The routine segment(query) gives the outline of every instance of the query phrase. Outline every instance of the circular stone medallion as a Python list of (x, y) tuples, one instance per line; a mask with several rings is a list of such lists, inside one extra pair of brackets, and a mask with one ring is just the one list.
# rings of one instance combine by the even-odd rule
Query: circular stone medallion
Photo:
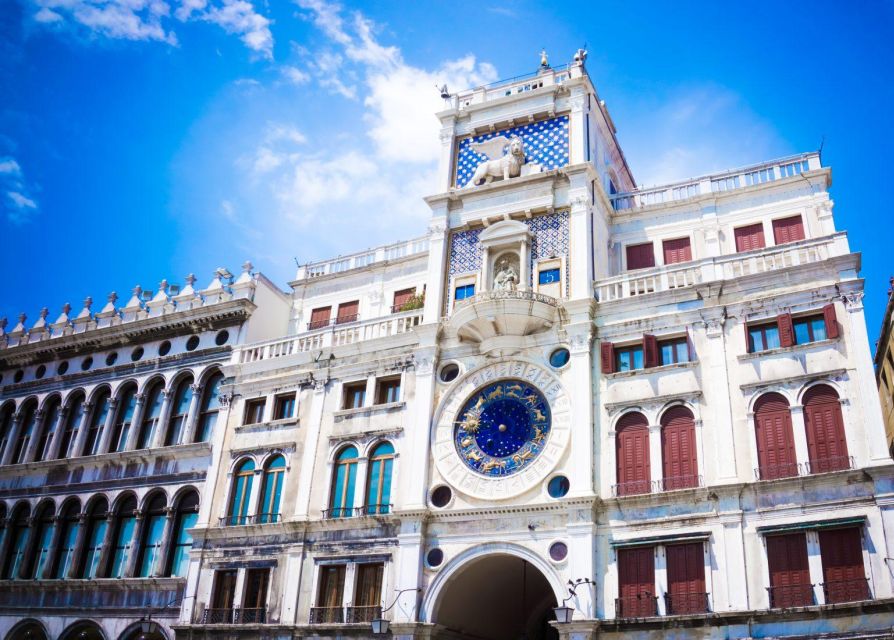
[(458, 415), (454, 437), (457, 451), (467, 466), (476, 472), (489, 476), (506, 476), (520, 471), (531, 463), (539, 455), (549, 434), (551, 424), (549, 404), (539, 390), (522, 380), (510, 379), (488, 385), (480, 389), (469, 398)]

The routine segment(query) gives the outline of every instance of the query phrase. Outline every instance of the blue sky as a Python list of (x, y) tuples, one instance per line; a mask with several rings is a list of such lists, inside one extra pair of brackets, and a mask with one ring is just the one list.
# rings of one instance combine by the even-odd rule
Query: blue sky
[(884, 158), (894, 141), (890, 107), (894, 93), (894, 5), (890, 2), (738, 3), (636, 2), (406, 2), (340, 5), (319, 0), (5, 0), (0, 9), (0, 316), (27, 312), (29, 326), (46, 305), (53, 320), (66, 301), (78, 310), (85, 295), (93, 296), (98, 311), (111, 289), (125, 299), (135, 283), (154, 290), (162, 278), (179, 283), (192, 271), (204, 287), (218, 265), (236, 271), (246, 257), (282, 287), (294, 274), (294, 262), (318, 259), (424, 233), (428, 211), (420, 196), (431, 192), (437, 153), (436, 82), (459, 88), (533, 71), (544, 47), (555, 65), (567, 61), (584, 43), (589, 50), (588, 69), (617, 126), (619, 139), (640, 185), (650, 185), (818, 148), (825, 135), (823, 161), (832, 168), (837, 227), (849, 230), (852, 249), (862, 252), (870, 338), (877, 336), (890, 274), (889, 169)]

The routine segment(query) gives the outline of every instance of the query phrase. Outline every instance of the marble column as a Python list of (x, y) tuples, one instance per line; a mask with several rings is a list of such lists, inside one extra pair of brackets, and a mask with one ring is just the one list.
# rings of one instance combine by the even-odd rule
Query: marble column
[(146, 407), (146, 395), (143, 393), (137, 393), (135, 396), (135, 407), (132, 415), (130, 428), (125, 446), (125, 450), (130, 451), (136, 449), (139, 437), (143, 414)]
[(119, 404), (118, 398), (110, 398), (108, 411), (105, 422), (101, 432), (98, 436), (99, 440), (96, 452), (100, 454), (109, 452), (113, 432), (117, 416), (117, 408)]
[(202, 393), (204, 388), (204, 384), (191, 384), (192, 394), (185, 423), (182, 430), (180, 444), (192, 443), (194, 441), (195, 433)]
[(48, 452), (46, 459), (53, 460), (60, 458), (60, 448), (71, 407), (69, 406), (62, 406), (59, 412), (50, 442)]

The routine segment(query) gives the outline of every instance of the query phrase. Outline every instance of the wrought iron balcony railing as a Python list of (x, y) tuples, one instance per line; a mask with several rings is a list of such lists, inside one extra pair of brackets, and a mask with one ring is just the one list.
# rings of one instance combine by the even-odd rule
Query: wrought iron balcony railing
[(219, 526), (224, 527), (263, 524), (277, 523), (281, 521), (281, 514), (275, 513), (240, 516), (242, 515), (232, 515), (219, 518)]
[(322, 511), (324, 519), (335, 519), (389, 514), (393, 511), (393, 504), (376, 504), (374, 505), (366, 505), (358, 507), (338, 507), (325, 509)]
[(852, 456), (838, 456), (808, 461), (805, 465), (805, 471), (809, 474), (817, 474), (837, 471), (854, 469), (854, 460)]
[(616, 598), (615, 602), (616, 618), (632, 618), (653, 617), (658, 615), (657, 605), (658, 597), (646, 592), (632, 596), (627, 596)]
[(309, 621), (310, 624), (337, 624), (344, 623), (344, 607), (339, 606), (337, 607), (311, 607)]
[(665, 602), (667, 615), (679, 615), (705, 613), (709, 611), (709, 594), (704, 592), (692, 592), (694, 593), (670, 594), (665, 594), (664, 598)]
[(793, 584), (791, 585), (784, 585), (767, 587), (770, 608), (785, 608), (809, 606), (815, 604), (814, 591), (814, 584)]
[(755, 469), (755, 477), (759, 480), (771, 480), (819, 474), (854, 469), (855, 465), (853, 456), (837, 456), (812, 460), (804, 463), (785, 463), (774, 465), (761, 466)]
[(350, 606), (346, 607), (345, 623), (370, 623), (374, 619), (381, 617), (382, 607), (377, 605), (370, 606)]
[(267, 615), (266, 608), (223, 608), (225, 609), (212, 608), (202, 611), (201, 624), (266, 624), (267, 620)]
[(846, 580), (830, 581), (822, 584), (823, 591), (826, 604), (830, 604), (863, 601), (872, 599), (867, 578), (856, 578)]
[(625, 482), (612, 485), (612, 496), (618, 497), (656, 493), (701, 487), (704, 486), (702, 476), (698, 475), (686, 475), (663, 478), (653, 481), (642, 480)]

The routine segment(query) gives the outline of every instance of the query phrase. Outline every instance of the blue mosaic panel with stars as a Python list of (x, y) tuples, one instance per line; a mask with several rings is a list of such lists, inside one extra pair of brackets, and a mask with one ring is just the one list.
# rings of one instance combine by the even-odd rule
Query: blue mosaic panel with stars
[(467, 401), (458, 415), (455, 430), (455, 445), (460, 456), (468, 467), (481, 474), (493, 477), (507, 476), (520, 471), (533, 462), (543, 449), (550, 430), (551, 418), (549, 404), (539, 390), (522, 380), (510, 379), (490, 384), (474, 393)]
[(561, 116), (551, 119), (462, 139), (459, 144), (456, 171), (456, 186), (461, 188), (467, 185), (479, 164), (489, 158), (472, 150), (470, 144), (482, 142), (497, 136), (502, 135), (508, 138), (515, 135), (523, 139), (526, 163), (539, 163), (546, 171), (566, 166), (569, 162), (569, 116)]

